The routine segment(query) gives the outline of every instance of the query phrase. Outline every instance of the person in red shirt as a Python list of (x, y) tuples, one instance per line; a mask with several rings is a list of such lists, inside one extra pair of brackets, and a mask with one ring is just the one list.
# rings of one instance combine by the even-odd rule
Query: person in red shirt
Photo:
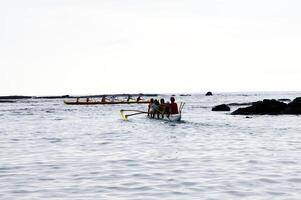
[(178, 111), (178, 107), (176, 102), (175, 104), (175, 99), (176, 98), (172, 97), (170, 99), (171, 102), (169, 106), (170, 112), (170, 114), (178, 114), (179, 112)]

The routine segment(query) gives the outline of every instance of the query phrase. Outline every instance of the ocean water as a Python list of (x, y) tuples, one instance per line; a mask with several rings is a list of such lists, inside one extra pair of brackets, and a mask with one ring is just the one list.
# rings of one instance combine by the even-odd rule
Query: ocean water
[[(135, 200), (172, 199), (274, 199), (301, 199), (301, 116), (254, 116), (250, 118), (229, 115), (229, 112), (211, 112), (212, 106), (224, 103), (240, 103), (256, 101), (265, 98), (293, 98), (301, 96), (301, 93), (228, 93), (205, 97), (203, 93), (184, 97), (176, 96), (177, 101), (186, 102), (183, 112), (183, 121), (179, 123), (166, 122), (148, 119), (143, 115), (131, 116), (127, 122), (120, 119), (119, 109), (133, 109), (146, 110), (146, 105), (110, 105), (78, 106), (64, 105), (62, 99), (44, 100), (39, 99), (21, 100), (16, 103), (0, 103), (0, 200), (21, 199), (54, 199), (81, 200), (108, 199), (116, 200), (127, 199)], [(238, 107), (231, 107), (232, 111)]]

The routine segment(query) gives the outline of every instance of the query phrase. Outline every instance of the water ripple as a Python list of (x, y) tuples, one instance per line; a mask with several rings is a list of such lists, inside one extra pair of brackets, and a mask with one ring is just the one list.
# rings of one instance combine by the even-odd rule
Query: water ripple
[[(211, 112), (210, 107), (221, 102), (252, 102), (257, 100), (258, 95), (239, 96), (233, 95), (218, 95), (209, 99), (198, 95), (184, 98), (188, 106), (184, 108), (183, 123), (172, 123), (150, 120), (142, 116), (136, 116), (127, 122), (120, 120), (118, 111), (126, 106), (66, 106), (59, 100), (32, 100), (28, 102), (0, 105), (0, 195), (1, 199), (98, 199), (182, 199), (300, 199), (301, 183), (300, 157), (301, 153), (301, 133), (300, 117), (286, 116), (255, 116), (250, 119), (218, 113)], [(145, 105), (126, 105), (128, 109), (145, 109)]]

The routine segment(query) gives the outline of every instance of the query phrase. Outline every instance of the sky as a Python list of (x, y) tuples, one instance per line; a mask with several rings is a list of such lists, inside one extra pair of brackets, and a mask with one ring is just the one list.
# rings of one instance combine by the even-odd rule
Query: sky
[(123, 93), (193, 93), (209, 91), (218, 92), (271, 91), (300, 91), (301, 81), (301, 1), (297, 0), (171, 0), (23, 0), (0, 0), (0, 95), (45, 95)]

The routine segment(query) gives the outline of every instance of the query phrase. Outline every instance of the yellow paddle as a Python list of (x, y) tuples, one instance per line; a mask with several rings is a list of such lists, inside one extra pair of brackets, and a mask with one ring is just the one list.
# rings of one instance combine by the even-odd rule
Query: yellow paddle
[[(132, 116), (142, 114), (147, 114), (148, 112), (136, 110), (120, 110), (120, 114), (123, 120), (126, 121), (127, 121), (129, 116)], [(137, 112), (138, 113), (129, 114), (125, 115), (124, 112), (125, 111)]]

